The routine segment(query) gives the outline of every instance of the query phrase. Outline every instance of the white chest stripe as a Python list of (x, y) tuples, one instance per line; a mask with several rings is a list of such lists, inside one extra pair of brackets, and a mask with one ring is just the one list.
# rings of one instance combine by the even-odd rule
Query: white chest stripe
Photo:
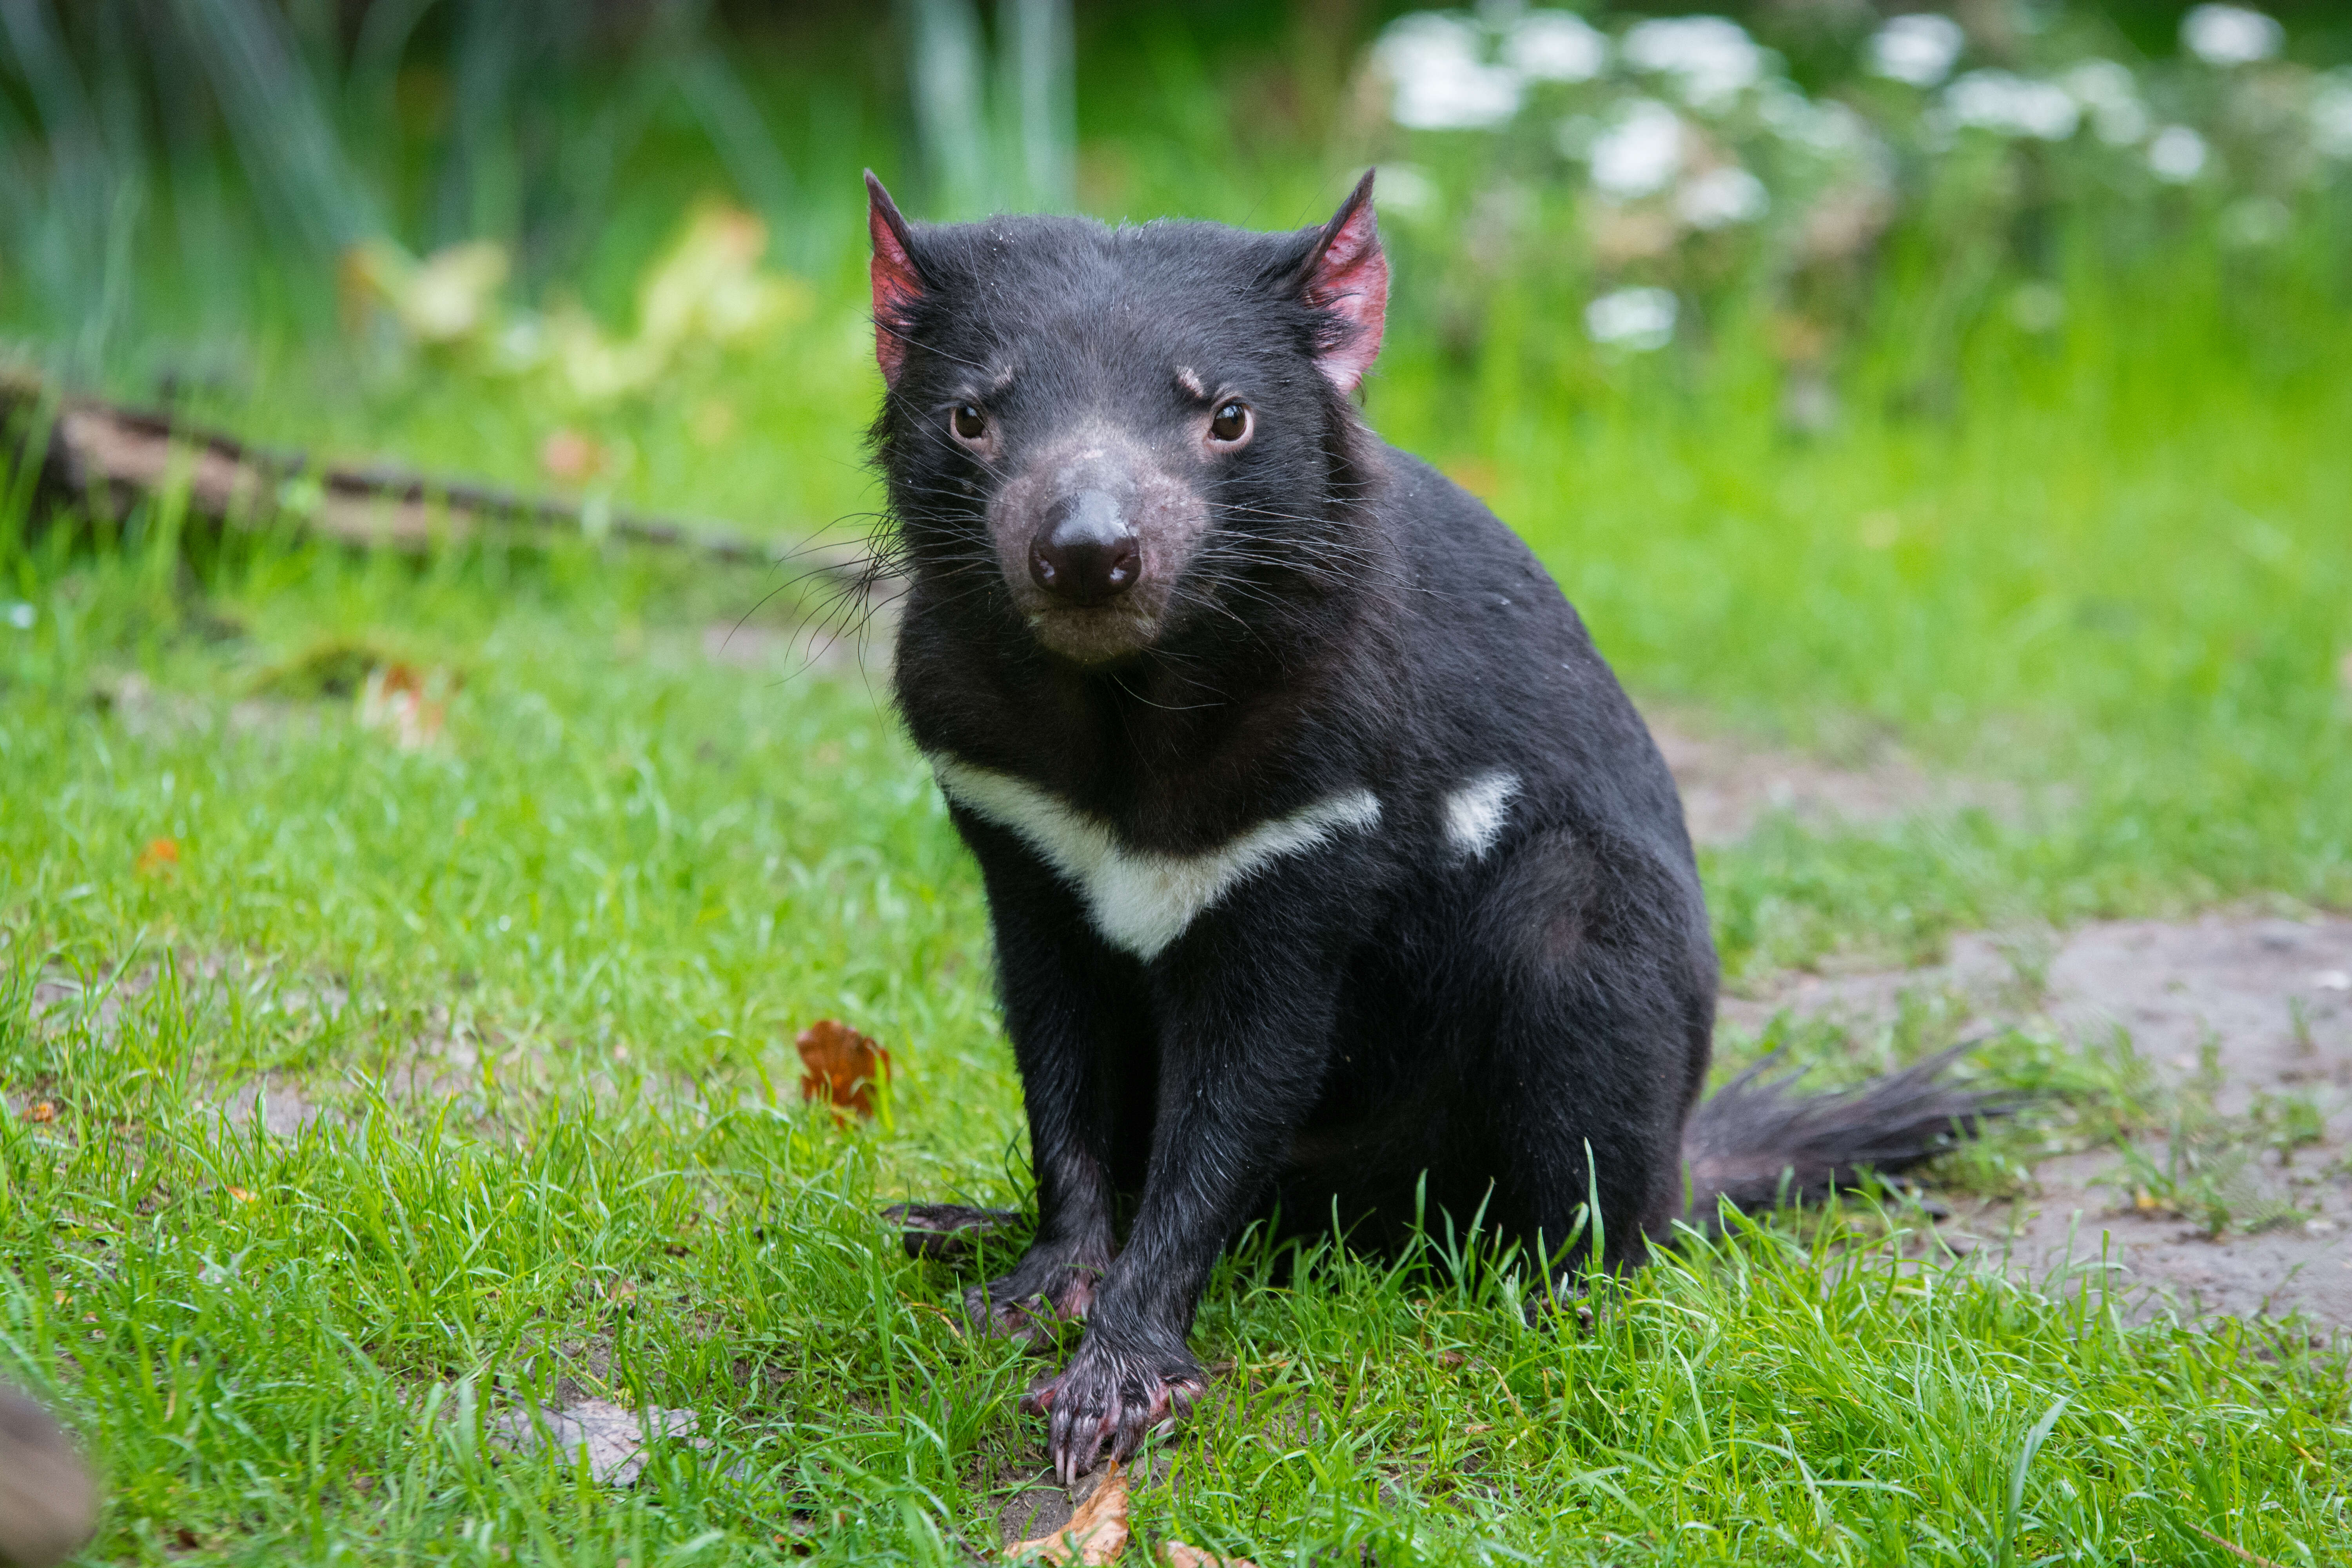
[(1446, 839), (1455, 850), (1472, 859), (1481, 858), (1497, 838), (1507, 818), (1508, 803), (1520, 790), (1520, 781), (1514, 772), (1498, 770), (1477, 776), (1448, 795), (1444, 803)]
[(1019, 778), (937, 756), (931, 765), (941, 788), (952, 800), (1024, 840), (1078, 891), (1097, 929), (1108, 942), (1147, 961), (1156, 956), (1237, 884), (1276, 858), (1313, 849), (1344, 829), (1374, 827), (1381, 817), (1379, 799), (1368, 789), (1338, 794), (1279, 819), (1264, 822), (1211, 851), (1191, 856), (1128, 849), (1119, 843), (1108, 823), (1078, 811), (1055, 795)]

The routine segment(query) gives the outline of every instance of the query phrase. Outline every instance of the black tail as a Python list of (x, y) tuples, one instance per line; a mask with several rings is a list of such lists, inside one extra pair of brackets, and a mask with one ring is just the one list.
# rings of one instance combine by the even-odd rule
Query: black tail
[(1743, 1073), (1697, 1108), (1685, 1128), (1683, 1147), (1690, 1184), (1689, 1217), (1711, 1226), (1725, 1197), (1745, 1211), (1821, 1198), (1833, 1190), (1854, 1187), (1864, 1170), (1889, 1176), (1949, 1150), (1979, 1131), (1983, 1121), (2015, 1111), (2027, 1097), (2018, 1093), (1973, 1091), (1940, 1082), (1945, 1068), (1979, 1042), (1969, 1041), (1852, 1090), (1800, 1098), (1787, 1092), (1801, 1072), (1767, 1082), (1761, 1077), (1778, 1058), (1777, 1054)]

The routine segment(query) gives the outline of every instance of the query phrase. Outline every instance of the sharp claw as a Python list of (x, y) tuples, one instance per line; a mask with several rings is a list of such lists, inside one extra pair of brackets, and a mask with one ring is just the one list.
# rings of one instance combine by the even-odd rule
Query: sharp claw
[(1206, 1383), (1199, 1377), (1154, 1373), (1114, 1357), (1102, 1365), (1083, 1352), (1059, 1373), (1039, 1377), (1020, 1397), (1023, 1411), (1048, 1416), (1048, 1447), (1052, 1468), (1059, 1483), (1069, 1488), (1105, 1460), (1126, 1464), (1149, 1438), (1171, 1431), (1206, 1393)]

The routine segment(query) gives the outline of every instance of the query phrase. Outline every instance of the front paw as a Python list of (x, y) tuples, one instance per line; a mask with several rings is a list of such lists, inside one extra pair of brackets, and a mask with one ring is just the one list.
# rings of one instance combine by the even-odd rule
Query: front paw
[(1081, 1264), (1032, 1265), (1026, 1258), (1013, 1273), (966, 1291), (965, 1309), (970, 1321), (983, 1332), (1033, 1342), (1053, 1337), (1056, 1321), (1083, 1320), (1088, 1311), (1103, 1270)]
[(1181, 1349), (1160, 1352), (1110, 1348), (1091, 1335), (1062, 1372), (1038, 1380), (1021, 1399), (1024, 1412), (1050, 1415), (1049, 1450), (1057, 1479), (1069, 1487), (1105, 1457), (1120, 1464), (1131, 1458), (1148, 1436), (1171, 1429), (1206, 1392), (1205, 1376), (1198, 1363)]

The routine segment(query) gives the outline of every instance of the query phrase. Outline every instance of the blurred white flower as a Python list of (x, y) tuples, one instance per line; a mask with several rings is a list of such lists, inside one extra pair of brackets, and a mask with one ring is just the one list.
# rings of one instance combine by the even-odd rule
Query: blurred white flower
[(1866, 48), (1869, 68), (1874, 73), (1923, 89), (1937, 85), (1948, 77), (1965, 45), (1965, 34), (1958, 23), (1949, 17), (1931, 13), (1916, 13), (1893, 17), (1869, 39)]
[(1402, 16), (1383, 29), (1373, 47), (1373, 59), (1395, 78), (1451, 62), (1478, 63), (1482, 57), (1484, 32), (1475, 22), (1459, 16), (1436, 12), (1413, 12)]
[(1409, 217), (1422, 217), (1435, 211), (1439, 204), (1439, 189), (1425, 171), (1412, 163), (1384, 163), (1379, 166), (1376, 184), (1378, 206), (1383, 213), (1391, 211)]
[(30, 630), (37, 622), (37, 609), (33, 604), (22, 601), (12, 601), (0, 607), (0, 619), (17, 631)]
[(1675, 77), (1685, 99), (1696, 108), (1720, 108), (1743, 89), (1759, 82), (1765, 74), (1765, 56), (1739, 25), (1724, 17), (1698, 16), (1649, 20), (1635, 25), (1625, 34), (1621, 49), (1626, 61), (1636, 68)]
[(1749, 171), (1737, 166), (1720, 166), (1707, 171), (1685, 183), (1675, 195), (1675, 214), (1691, 227), (1708, 231), (1760, 218), (1769, 208), (1769, 195), (1763, 183)]
[(1590, 300), (1583, 315), (1588, 334), (1595, 342), (1635, 352), (1645, 352), (1661, 348), (1672, 340), (1678, 314), (1678, 300), (1671, 290), (1654, 287), (1633, 287), (1616, 290)]
[(1801, 91), (1783, 82), (1768, 83), (1759, 99), (1759, 113), (1765, 125), (1778, 137), (1823, 153), (1851, 153), (1871, 145), (1876, 139), (1868, 123), (1850, 107), (1833, 100), (1817, 101), (1806, 98)]
[(1384, 30), (1373, 49), (1374, 59), (1392, 85), (1391, 119), (1408, 129), (1486, 129), (1505, 123), (1517, 114), (1523, 97), (1523, 81), (1516, 70), (1482, 60), (1482, 30), (1467, 20), (1438, 13), (1422, 12), (1403, 16)]
[(2190, 127), (2177, 124), (2165, 127), (2152, 139), (2147, 150), (2147, 163), (2157, 177), (2169, 184), (2186, 184), (2195, 179), (2204, 169), (2209, 160), (2209, 147), (2204, 138)]
[(537, 368), (545, 361), (548, 352), (548, 336), (543, 321), (535, 313), (519, 312), (498, 331), (492, 342), (492, 360), (499, 368), (514, 374)]
[(1580, 16), (1558, 9), (1538, 9), (1528, 12), (1513, 26), (1504, 43), (1505, 62), (1531, 80), (1584, 81), (1598, 76), (1607, 64), (1607, 39)]
[(2352, 160), (2352, 70), (2340, 69), (2321, 79), (2307, 106), (2314, 146), (2323, 156)]
[(1635, 198), (1663, 190), (1676, 177), (1684, 164), (1685, 131), (1681, 119), (1671, 108), (1654, 100), (1634, 99), (1622, 105), (1617, 121), (1592, 141), (1589, 152), (1593, 184), (1604, 194), (1618, 198)]
[(2128, 68), (2110, 59), (2092, 58), (2072, 68), (2061, 78), (2061, 84), (2081, 108), (2090, 113), (2095, 132), (2103, 142), (2115, 146), (2134, 145), (2145, 139), (2150, 128), (2150, 117), (2138, 94), (2137, 83)]
[(1969, 72), (1952, 83), (1944, 95), (1944, 108), (1957, 124), (1990, 130), (2003, 134), (2061, 142), (2072, 136), (2080, 123), (2080, 110), (2074, 98), (2058, 86), (2001, 70), (1986, 69)]
[(2225, 67), (2256, 62), (2276, 56), (2284, 42), (2284, 29), (2276, 20), (2259, 11), (2231, 5), (2202, 4), (2189, 10), (2181, 22), (2180, 37), (2189, 51), (2208, 64)]

